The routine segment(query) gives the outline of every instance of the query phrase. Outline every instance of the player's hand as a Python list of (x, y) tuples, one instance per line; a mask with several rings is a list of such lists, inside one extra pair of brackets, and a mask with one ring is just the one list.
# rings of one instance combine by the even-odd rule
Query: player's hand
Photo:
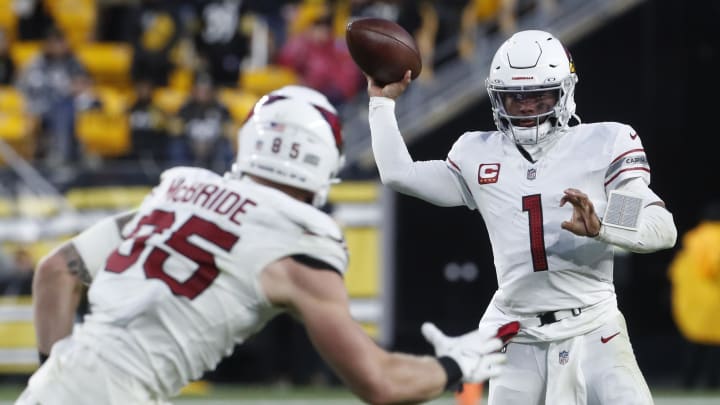
[(564, 206), (568, 201), (573, 207), (573, 213), (570, 221), (566, 221), (562, 222), (561, 227), (579, 236), (595, 237), (599, 234), (601, 225), (600, 220), (595, 212), (593, 203), (589, 199), (587, 195), (579, 190), (572, 188), (564, 190), (564, 195), (561, 199), (560, 206)]
[(388, 84), (381, 88), (370, 76), (366, 75), (368, 83), (368, 94), (370, 97), (377, 96), (387, 97), (393, 99), (397, 99), (407, 88), (411, 81), (411, 70), (408, 70), (402, 80)]
[(506, 355), (499, 352), (503, 345), (502, 341), (492, 331), (482, 330), (476, 330), (457, 337), (448, 337), (433, 324), (427, 322), (422, 325), (421, 331), (426, 340), (434, 346), (436, 357), (446, 356), (452, 358), (459, 366), (463, 374), (462, 382), (479, 383), (497, 376), (502, 372), (502, 366), (506, 360)]

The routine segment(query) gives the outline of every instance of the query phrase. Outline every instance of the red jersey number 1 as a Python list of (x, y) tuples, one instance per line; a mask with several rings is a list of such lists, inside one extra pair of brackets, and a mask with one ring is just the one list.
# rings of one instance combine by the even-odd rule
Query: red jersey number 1
[(548, 271), (548, 264), (544, 241), (543, 213), (542, 212), (541, 197), (538, 193), (534, 195), (523, 196), (522, 201), (523, 211), (528, 211), (528, 217), (530, 244), (533, 267), (534, 271)]

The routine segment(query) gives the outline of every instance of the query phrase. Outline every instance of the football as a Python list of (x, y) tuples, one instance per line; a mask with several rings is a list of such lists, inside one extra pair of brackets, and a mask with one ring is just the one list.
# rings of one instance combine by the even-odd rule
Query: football
[(351, 55), (354, 61), (363, 72), (373, 78), (377, 84), (381, 86), (401, 80), (407, 70), (411, 70), (411, 78), (416, 79), (422, 68), (421, 57), (415, 40), (404, 28), (392, 21), (378, 18), (362, 18), (350, 22), (346, 28), (346, 41)]

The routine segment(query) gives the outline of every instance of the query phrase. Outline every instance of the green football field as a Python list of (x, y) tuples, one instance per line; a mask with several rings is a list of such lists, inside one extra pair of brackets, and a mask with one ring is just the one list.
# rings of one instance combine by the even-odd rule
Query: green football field
[[(299, 388), (270, 386), (262, 387), (212, 386), (205, 394), (185, 395), (171, 401), (179, 405), (295, 405), (357, 405), (363, 403), (352, 397), (347, 390), (330, 388)], [(720, 405), (720, 391), (696, 391), (688, 392), (668, 390), (655, 390), (653, 393), (656, 405)], [(12, 385), (0, 386), (0, 405), (11, 405), (23, 387)], [(455, 405), (455, 399), (449, 394), (429, 403), (433, 405)]]

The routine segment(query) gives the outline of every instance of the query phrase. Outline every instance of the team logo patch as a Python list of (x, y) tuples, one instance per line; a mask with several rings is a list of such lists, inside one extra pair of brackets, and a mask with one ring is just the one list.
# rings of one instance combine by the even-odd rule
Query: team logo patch
[(527, 178), (528, 180), (532, 180), (536, 179), (536, 176), (537, 172), (535, 168), (530, 168), (532, 169), (528, 169), (527, 174)]
[(569, 359), (569, 352), (566, 350), (564, 350), (559, 352), (559, 363), (560, 365), (564, 365), (568, 363)]
[(488, 164), (480, 164), (478, 170), (478, 184), (486, 184), (495, 183), (498, 181), (500, 168), (500, 163), (492, 163)]

